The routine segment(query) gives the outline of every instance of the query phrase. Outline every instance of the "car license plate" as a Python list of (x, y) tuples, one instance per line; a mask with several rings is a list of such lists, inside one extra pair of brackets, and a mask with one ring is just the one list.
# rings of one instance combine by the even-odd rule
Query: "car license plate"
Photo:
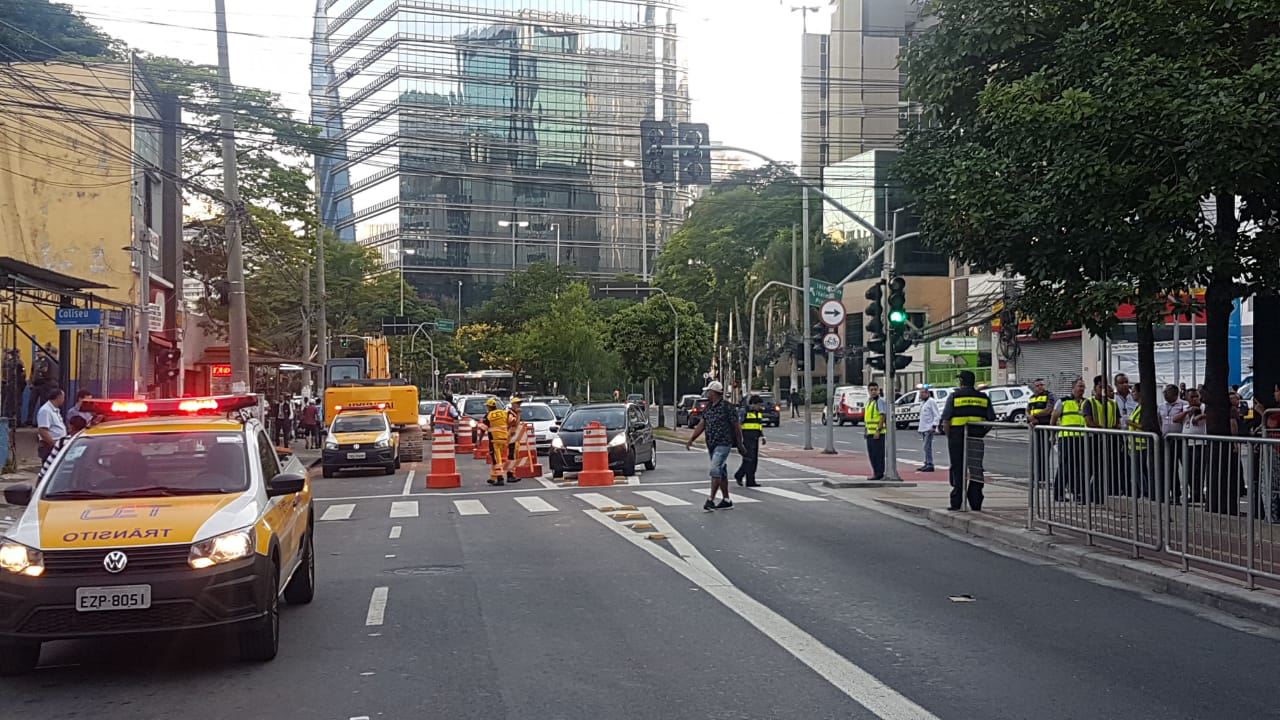
[(573, 462), (576, 463), (581, 463), (584, 456), (580, 455), (574, 455), (573, 458)]
[(76, 589), (76, 610), (80, 612), (88, 612), (137, 609), (148, 609), (151, 605), (151, 585), (131, 585), (129, 586), (94, 587), (81, 587)]
[(366, 453), (362, 452), (351, 452), (347, 453), (347, 459), (363, 459), (366, 457)]

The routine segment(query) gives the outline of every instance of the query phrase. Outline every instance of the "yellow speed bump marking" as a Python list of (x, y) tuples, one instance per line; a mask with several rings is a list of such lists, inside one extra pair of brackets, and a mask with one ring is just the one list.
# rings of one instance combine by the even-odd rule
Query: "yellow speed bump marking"
[(628, 505), (617, 506), (616, 510), (625, 511), (635, 511), (638, 509), (634, 506)]
[(646, 516), (642, 513), (636, 512), (625, 514), (624, 519), (631, 520), (645, 520)]
[(665, 540), (666, 536), (660, 533), (652, 533), (646, 536), (648, 540), (656, 541)]
[(597, 509), (603, 513), (609, 513), (624, 509), (619, 507), (611, 506), (603, 506)]
[(631, 525), (632, 530), (653, 530), (654, 528), (653, 524), (648, 522), (639, 522)]

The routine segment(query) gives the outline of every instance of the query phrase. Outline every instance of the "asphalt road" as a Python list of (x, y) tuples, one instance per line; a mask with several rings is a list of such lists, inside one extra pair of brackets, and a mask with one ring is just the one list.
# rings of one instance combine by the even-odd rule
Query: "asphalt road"
[[(663, 445), (658, 469), (607, 488), (561, 487), (535, 480), (502, 489), (485, 486), (480, 462), (463, 460), (464, 488), (426, 492), (420, 467), (394, 475), (319, 479), (318, 594), (313, 605), (284, 608), (281, 655), (266, 665), (240, 663), (231, 644), (212, 636), (48, 644), (39, 670), (28, 676), (0, 680), (4, 717), (220, 720), (231, 717), (296, 719), (409, 718), (543, 719), (676, 718), (1145, 718), (1269, 717), (1274, 711), (1272, 662), (1280, 646), (1271, 636), (1245, 633), (1047, 565), (998, 554), (827, 496), (796, 470), (765, 462), (762, 489), (739, 492), (735, 509), (701, 512), (706, 455)], [(654, 529), (635, 528), (595, 508), (600, 505), (635, 505)]]

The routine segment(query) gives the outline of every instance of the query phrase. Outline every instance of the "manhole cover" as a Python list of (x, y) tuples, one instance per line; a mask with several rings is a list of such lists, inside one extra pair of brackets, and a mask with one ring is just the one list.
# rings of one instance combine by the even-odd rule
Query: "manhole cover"
[(463, 568), (458, 565), (436, 565), (432, 566), (424, 566), (392, 569), (390, 573), (403, 576), (440, 575), (454, 573), (459, 571)]

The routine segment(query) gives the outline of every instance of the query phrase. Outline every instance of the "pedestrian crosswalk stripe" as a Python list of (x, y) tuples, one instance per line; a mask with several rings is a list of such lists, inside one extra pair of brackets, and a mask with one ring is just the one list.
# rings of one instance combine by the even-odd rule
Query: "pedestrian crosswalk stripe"
[(416, 501), (396, 501), (391, 504), (390, 518), (411, 518), (419, 516), (419, 503)]
[[(730, 498), (735, 503), (757, 503), (761, 500), (744, 496), (742, 493), (737, 493)], [(707, 493), (705, 490), (693, 488), (689, 488), (692, 493), (706, 497)]]
[(636, 491), (636, 494), (665, 506), (678, 506), (689, 505), (692, 504), (669, 494), (658, 491)]
[(329, 507), (323, 514), (320, 519), (322, 521), (327, 521), (346, 520), (350, 518), (356, 506), (355, 504), (336, 504)]
[(455, 500), (454, 504), (459, 514), (464, 516), (471, 515), (488, 515), (489, 512), (482, 502), (478, 500)]
[(522, 507), (530, 512), (555, 512), (559, 509), (540, 497), (521, 496), (514, 498)]
[(753, 489), (753, 490), (803, 502), (826, 502), (826, 498), (796, 492), (780, 488), (769, 486), (761, 486)]
[(597, 508), (615, 506), (620, 504), (624, 504), (598, 493), (581, 493), (574, 496)]

